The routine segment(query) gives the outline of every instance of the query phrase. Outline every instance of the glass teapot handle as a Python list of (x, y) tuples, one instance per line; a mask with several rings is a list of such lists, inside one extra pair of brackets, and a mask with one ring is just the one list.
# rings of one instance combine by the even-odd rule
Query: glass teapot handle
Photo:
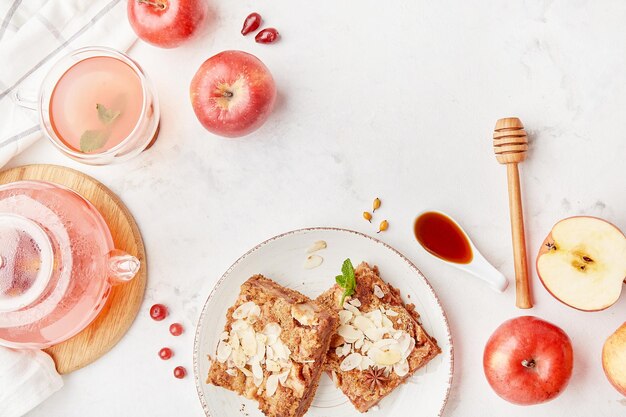
[(140, 261), (135, 257), (121, 250), (112, 250), (108, 255), (108, 268), (107, 272), (110, 285), (118, 285), (129, 281), (135, 277), (141, 266)]

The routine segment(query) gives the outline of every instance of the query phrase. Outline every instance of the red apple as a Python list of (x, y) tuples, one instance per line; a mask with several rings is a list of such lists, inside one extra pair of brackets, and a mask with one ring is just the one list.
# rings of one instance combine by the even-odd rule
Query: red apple
[(548, 401), (559, 395), (566, 387), (572, 374), (573, 362), (573, 352), (570, 340), (566, 333), (558, 327), (537, 317), (523, 316), (505, 322), (497, 328), (486, 344), (483, 360), (484, 371), (490, 385), (499, 396), (512, 403), (520, 405), (531, 405)]
[(626, 237), (616, 226), (602, 219), (586, 216), (578, 216), (564, 219), (555, 224), (543, 243), (536, 261), (536, 268), (541, 281), (550, 294), (568, 306), (584, 311), (596, 311), (605, 309), (616, 303), (621, 294), (626, 276)]
[(626, 321), (607, 339), (603, 347), (602, 356), (602, 360), (603, 368), (607, 377), (611, 383), (622, 395), (626, 396)]
[(139, 38), (152, 45), (164, 48), (174, 48), (191, 38), (204, 24), (208, 15), (208, 5), (207, 0), (128, 0), (127, 8), (128, 18), (131, 26)]
[(271, 74), (267, 68), (259, 59), (252, 55), (241, 51), (224, 51), (206, 60), (197, 71), (191, 83), (190, 90), (190, 97), (195, 114), (203, 126), (209, 131), (218, 135), (232, 138), (247, 135), (260, 127), (268, 118), (272, 110), (276, 96), (275, 84)]

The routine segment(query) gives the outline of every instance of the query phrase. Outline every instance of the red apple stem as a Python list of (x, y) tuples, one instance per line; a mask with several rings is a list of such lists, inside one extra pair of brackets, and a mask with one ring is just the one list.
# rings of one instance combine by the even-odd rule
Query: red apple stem
[(232, 98), (234, 94), (230, 91), (224, 91), (223, 93), (223, 97), (230, 98)]
[(165, 3), (149, 0), (137, 0), (139, 4), (146, 4), (157, 8), (161, 10), (165, 10), (167, 8), (166, 7)]
[(532, 369), (536, 367), (536, 362), (532, 359), (528, 360), (524, 359), (526, 360), (522, 360), (521, 364), (525, 367), (531, 369)]

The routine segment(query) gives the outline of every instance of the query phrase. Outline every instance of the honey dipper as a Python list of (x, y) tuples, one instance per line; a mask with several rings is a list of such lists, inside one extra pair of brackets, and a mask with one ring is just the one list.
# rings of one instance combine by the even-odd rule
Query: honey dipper
[(522, 123), (519, 118), (504, 118), (497, 121), (494, 129), (493, 140), (494, 151), (498, 162), (507, 166), (508, 188), (511, 226), (516, 280), (516, 307), (524, 309), (532, 308), (532, 303), (529, 285), (528, 268), (521, 197), (518, 164), (526, 159), (528, 147), (527, 135)]

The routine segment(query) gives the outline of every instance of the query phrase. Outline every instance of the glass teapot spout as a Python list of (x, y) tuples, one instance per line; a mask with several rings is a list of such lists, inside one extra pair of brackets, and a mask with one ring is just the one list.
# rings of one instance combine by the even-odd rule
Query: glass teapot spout
[(127, 282), (134, 278), (141, 266), (139, 259), (127, 253), (120, 250), (114, 250), (108, 253), (108, 278), (111, 285), (116, 285)]

